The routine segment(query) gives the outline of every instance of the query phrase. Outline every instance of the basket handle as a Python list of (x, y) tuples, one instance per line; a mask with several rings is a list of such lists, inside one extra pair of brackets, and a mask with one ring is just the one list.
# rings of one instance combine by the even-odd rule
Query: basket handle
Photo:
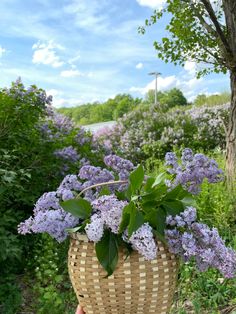
[(119, 181), (114, 181), (104, 182), (92, 185), (88, 187), (87, 187), (80, 192), (77, 196), (76, 198), (80, 197), (84, 192), (92, 188), (98, 187), (101, 186), (103, 186), (117, 184), (123, 184), (128, 183), (128, 180), (117, 180)]

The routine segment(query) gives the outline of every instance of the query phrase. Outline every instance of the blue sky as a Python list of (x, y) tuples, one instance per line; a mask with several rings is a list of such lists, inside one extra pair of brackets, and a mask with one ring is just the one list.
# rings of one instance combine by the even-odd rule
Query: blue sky
[(188, 99), (192, 100), (198, 93), (205, 93), (210, 94), (229, 90), (229, 79), (227, 75), (219, 74), (213, 74), (199, 80), (195, 78), (196, 63), (187, 62), (184, 68), (165, 63), (158, 59), (153, 44), (154, 40), (159, 40), (165, 33), (166, 20), (165, 19), (149, 29), (145, 35), (140, 35), (137, 30), (152, 13), (154, 9), (164, 5), (165, 0), (23, 0), (0, 0), (0, 7), (1, 16), (0, 23), (0, 68), (1, 72), (0, 81), (0, 87), (8, 86), (20, 76), (26, 86), (35, 84), (54, 96), (54, 106), (59, 107), (65, 106), (69, 107), (88, 102), (103, 101), (114, 96), (119, 93), (128, 93), (138, 97), (143, 97), (148, 90), (154, 87), (154, 78), (147, 74), (152, 71), (158, 71), (162, 73), (158, 80), (158, 90), (167, 90), (174, 87), (180, 88)]

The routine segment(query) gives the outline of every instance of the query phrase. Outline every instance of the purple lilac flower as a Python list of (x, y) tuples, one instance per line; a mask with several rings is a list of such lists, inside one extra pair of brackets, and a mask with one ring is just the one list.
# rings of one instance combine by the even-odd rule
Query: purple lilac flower
[(115, 195), (104, 195), (95, 200), (91, 203), (93, 208), (100, 216), (102, 220), (106, 227), (110, 229), (113, 233), (117, 234), (119, 230), (120, 222), (121, 224), (122, 214), (123, 209), (128, 203), (125, 201), (119, 201)]
[[(165, 235), (168, 242), (169, 248), (172, 253), (180, 255), (184, 261), (187, 261), (194, 257), (196, 261), (197, 266), (200, 271), (204, 271), (210, 267), (216, 268), (227, 278), (232, 278), (236, 276), (236, 252), (232, 249), (226, 247), (216, 228), (210, 229), (207, 225), (196, 222), (196, 210), (190, 206), (179, 216), (168, 216), (165, 223), (175, 229), (167, 230), (165, 231)], [(185, 223), (184, 230), (183, 232), (183, 225), (179, 226), (180, 216)]]
[(90, 138), (89, 138), (85, 129), (81, 128), (77, 133), (75, 137), (75, 141), (80, 145), (82, 146), (83, 145), (89, 142), (90, 142)]
[(72, 191), (68, 189), (62, 188), (60, 189), (58, 189), (57, 192), (60, 197), (62, 200), (63, 201), (70, 200), (68, 199), (73, 199), (74, 197), (74, 195)]
[(158, 248), (154, 238), (153, 235), (151, 226), (147, 223), (145, 223), (137, 230), (133, 233), (129, 239), (124, 234), (123, 238), (125, 242), (131, 243), (133, 249), (138, 251), (146, 260), (152, 260), (156, 258)]
[(64, 147), (66, 148), (56, 150), (54, 153), (55, 156), (71, 162), (77, 162), (80, 157), (77, 152), (76, 149), (71, 146), (67, 146), (69, 147)]
[(57, 191), (60, 191), (60, 189), (65, 189), (77, 191), (81, 191), (82, 189), (82, 183), (78, 180), (78, 176), (76, 175), (69, 175), (65, 176), (59, 187)]
[(173, 153), (166, 153), (166, 165), (171, 167), (168, 170), (169, 173), (174, 174), (174, 180), (172, 183), (172, 188), (180, 184), (192, 194), (198, 194), (200, 191), (200, 186), (205, 178), (208, 179), (208, 182), (213, 183), (219, 182), (223, 180), (223, 170), (219, 169), (217, 164), (214, 160), (210, 160), (209, 158), (202, 154), (197, 154), (193, 155), (192, 150), (186, 147), (182, 154), (182, 164), (178, 164), (176, 155)]
[(124, 170), (128, 171), (129, 172), (133, 170), (134, 168), (134, 166), (132, 162), (126, 159), (124, 159), (116, 155), (109, 155), (104, 157), (104, 161), (106, 165), (107, 166), (111, 168), (116, 172), (119, 173)]
[(101, 169), (103, 168), (87, 165), (85, 165), (80, 169), (79, 174), (80, 179), (84, 180), (88, 180), (91, 182), (91, 186), (93, 184), (105, 182), (112, 181), (114, 180), (114, 176), (111, 172), (106, 169)]
[(176, 169), (178, 166), (177, 158), (175, 154), (176, 153), (168, 152), (167, 152), (165, 156), (165, 164), (166, 166), (170, 166), (171, 168), (168, 169), (169, 172), (174, 174)]
[(51, 209), (56, 209), (54, 210), (60, 209), (59, 200), (56, 192), (46, 192), (48, 193), (44, 193), (38, 200), (35, 205), (34, 211), (35, 213), (39, 212), (43, 212), (48, 210)]
[(63, 201), (74, 198), (73, 190), (79, 190), (81, 184), (77, 181), (77, 176), (69, 175), (64, 178), (64, 179), (56, 192), (52, 192), (44, 193), (39, 199), (36, 203), (33, 212), (33, 216), (28, 219), (23, 223), (19, 224), (18, 229), (19, 233), (25, 234), (28, 233), (39, 233), (46, 232), (58, 241), (60, 242), (64, 240), (67, 236), (66, 228), (71, 228), (75, 226), (79, 223), (79, 219), (76, 218), (69, 213), (65, 212), (60, 205), (60, 200), (64, 200)]
[(76, 218), (70, 214), (65, 212), (62, 208), (57, 210), (49, 210), (42, 212), (36, 212), (33, 217), (31, 217), (22, 223), (18, 227), (18, 232), (23, 234), (30, 233), (42, 233), (46, 232), (47, 233), (54, 238), (59, 242), (64, 241), (68, 235), (65, 229), (67, 228), (71, 228), (75, 226), (79, 223), (79, 219)]
[(53, 117), (52, 115), (51, 120), (53, 124), (53, 125), (60, 134), (62, 134), (66, 135), (70, 133), (73, 129), (75, 126), (72, 120), (68, 117), (64, 115), (57, 112), (54, 112)]
[[(102, 169), (101, 167), (96, 167), (88, 165), (85, 165), (80, 169), (79, 174), (80, 179), (85, 180), (86, 180), (83, 184), (83, 189), (91, 186), (97, 184), (112, 181), (114, 181), (114, 176), (111, 172), (106, 169)], [(89, 201), (91, 201), (98, 197), (98, 196), (97, 192), (101, 190), (101, 187), (97, 187), (95, 193), (91, 190), (86, 191), (84, 195), (85, 195), (85, 198)], [(108, 186), (108, 190), (109, 189), (114, 192), (114, 187), (112, 186)]]

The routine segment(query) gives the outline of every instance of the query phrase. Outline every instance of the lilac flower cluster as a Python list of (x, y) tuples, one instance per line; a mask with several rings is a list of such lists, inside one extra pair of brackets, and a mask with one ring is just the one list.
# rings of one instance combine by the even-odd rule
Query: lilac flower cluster
[(37, 202), (34, 209), (32, 216), (24, 222), (20, 223), (18, 227), (18, 232), (22, 234), (33, 233), (41, 233), (46, 232), (54, 238), (59, 242), (64, 241), (68, 235), (65, 229), (74, 227), (79, 223), (79, 219), (76, 218), (69, 213), (65, 212), (61, 207), (59, 203), (62, 198), (64, 200), (74, 198), (73, 193), (69, 190), (64, 189), (58, 193), (54, 192), (45, 193)]
[(104, 161), (105, 164), (117, 173), (118, 173), (120, 181), (121, 180), (127, 180), (131, 171), (134, 169), (134, 166), (132, 162), (126, 159), (124, 159), (116, 155), (107, 155), (109, 156), (105, 156)]
[(77, 152), (75, 148), (71, 146), (69, 146), (62, 149), (59, 149), (54, 152), (54, 155), (59, 158), (66, 160), (70, 162), (74, 162), (78, 161), (80, 157)]
[[(90, 240), (96, 242), (100, 241), (103, 235), (105, 227), (115, 234), (118, 234), (121, 221), (123, 208), (128, 204), (126, 201), (119, 201), (115, 195), (106, 196), (102, 196), (95, 200), (91, 203), (94, 211), (93, 215), (91, 217), (91, 222), (85, 226), (85, 230), (87, 235)], [(135, 232), (128, 238), (126, 230), (123, 236), (124, 241), (131, 244), (134, 250), (136, 250), (149, 261), (155, 258), (157, 253), (157, 246), (153, 236), (152, 230), (151, 226), (147, 223), (145, 223)]]
[(134, 232), (128, 240), (127, 233), (127, 231), (123, 236), (123, 240), (131, 244), (133, 249), (138, 251), (146, 260), (152, 260), (156, 258), (158, 248), (155, 240), (153, 236), (152, 228), (151, 227), (148, 223), (144, 223), (141, 227)]
[(75, 126), (73, 121), (68, 117), (64, 115), (54, 111), (54, 109), (49, 105), (45, 108), (46, 114), (46, 118), (39, 126), (40, 129), (44, 136), (49, 140), (57, 139), (65, 136), (69, 134), (74, 130)]
[(169, 167), (168, 172), (174, 175), (174, 181), (167, 181), (167, 185), (173, 188), (174, 187), (180, 184), (192, 194), (198, 194), (200, 191), (200, 186), (205, 178), (210, 183), (214, 183), (222, 181), (224, 178), (222, 170), (218, 168), (218, 165), (214, 159), (210, 159), (203, 154), (195, 154), (194, 156), (192, 150), (188, 148), (185, 148), (182, 153), (181, 164), (179, 164), (175, 153), (170, 152), (166, 154), (165, 159), (165, 165)]
[(87, 135), (87, 133), (85, 129), (81, 128), (77, 133), (75, 137), (75, 139), (76, 143), (82, 146), (85, 144), (90, 142), (90, 138)]
[(60, 205), (60, 200), (64, 201), (75, 198), (75, 192), (80, 192), (83, 188), (82, 183), (78, 180), (78, 176), (74, 175), (67, 175), (63, 180), (59, 186), (57, 191), (44, 193), (38, 200), (35, 205), (33, 212), (33, 216), (28, 219), (24, 222), (19, 225), (18, 229), (19, 233), (23, 234), (30, 233), (39, 233), (46, 232), (49, 234), (59, 242), (65, 240), (68, 234), (65, 230), (67, 228), (71, 228), (75, 226), (79, 223), (79, 219), (76, 218), (69, 213), (65, 212)]
[(194, 258), (200, 271), (204, 271), (211, 267), (218, 269), (226, 278), (232, 278), (236, 276), (236, 252), (232, 249), (226, 247), (216, 228), (210, 229), (207, 225), (196, 222), (196, 209), (192, 207), (188, 207), (184, 212), (176, 216), (168, 216), (166, 222), (173, 229), (166, 230), (165, 234), (167, 239), (170, 251), (173, 253), (181, 256), (185, 262), (191, 260), (189, 259)]
[(46, 232), (55, 239), (59, 242), (64, 241), (68, 235), (65, 229), (67, 228), (71, 228), (75, 226), (79, 223), (79, 220), (70, 214), (65, 212), (62, 208), (58, 210), (47, 210), (44, 212), (39, 212), (33, 217), (31, 217), (23, 223), (20, 224), (18, 228), (18, 232), (22, 234), (31, 233), (41, 233)]
[(107, 196), (102, 196), (95, 200), (91, 203), (95, 213), (91, 217), (91, 222), (87, 225), (85, 229), (88, 237), (91, 241), (97, 242), (102, 238), (104, 228), (109, 228), (112, 232), (116, 234), (118, 233), (121, 220), (122, 216), (122, 212), (123, 208), (127, 205), (127, 201), (119, 201), (115, 195), (105, 195)]
[(50, 105), (52, 101), (52, 96), (47, 96), (46, 92), (42, 89), (38, 89), (35, 85), (33, 85), (26, 89), (25, 88), (20, 77), (14, 82), (13, 82), (11, 87), (9, 88), (5, 88), (3, 91), (10, 96), (16, 99), (18, 99), (22, 101), (27, 98), (28, 102), (29, 101), (31, 100), (32, 106), (36, 106), (35, 105), (44, 109), (46, 108), (46, 105)]

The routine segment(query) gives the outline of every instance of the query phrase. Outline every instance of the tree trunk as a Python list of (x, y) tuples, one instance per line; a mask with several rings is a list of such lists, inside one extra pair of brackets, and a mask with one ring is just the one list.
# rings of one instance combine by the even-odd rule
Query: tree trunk
[(230, 111), (229, 122), (227, 130), (226, 143), (226, 167), (227, 181), (230, 187), (232, 188), (236, 188), (236, 71), (232, 71), (230, 74), (231, 92), (231, 102)]

